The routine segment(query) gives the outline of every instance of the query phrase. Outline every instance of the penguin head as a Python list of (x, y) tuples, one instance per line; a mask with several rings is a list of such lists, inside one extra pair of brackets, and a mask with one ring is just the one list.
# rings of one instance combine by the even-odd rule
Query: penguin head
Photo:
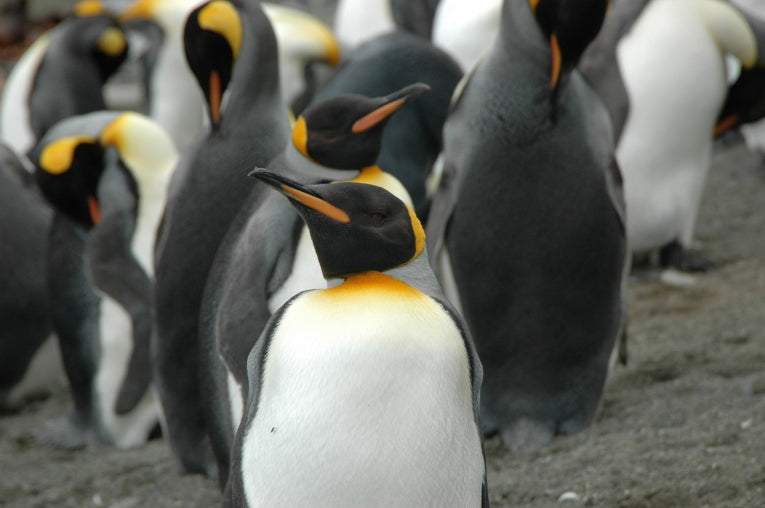
[(177, 153), (170, 137), (160, 126), (150, 119), (138, 113), (97, 112), (67, 119), (54, 126), (33, 151), (31, 155), (37, 167), (35, 177), (43, 194), (55, 208), (88, 230), (98, 225), (101, 219), (101, 205), (99, 201), (99, 186), (105, 174), (110, 171), (119, 171), (127, 183), (127, 191), (133, 195), (134, 200), (150, 198), (146, 192), (154, 187), (162, 194), (168, 175), (177, 162)]
[(408, 102), (430, 90), (429, 85), (422, 83), (415, 83), (384, 97), (372, 98), (355, 94), (343, 94), (312, 105), (297, 120), (292, 131), (292, 140), (295, 146), (304, 156), (321, 165), (339, 169), (358, 169), (374, 165), (380, 151), (384, 127), (391, 115)]
[(549, 41), (551, 52), (551, 73), (550, 88), (555, 89), (561, 74), (569, 71), (576, 66), (585, 49), (597, 35), (602, 25), (608, 6), (608, 0), (528, 0), (529, 5), (540, 28), (544, 37)]
[(303, 218), (309, 230), (325, 278), (341, 278), (368, 271), (385, 271), (411, 262), (422, 253), (425, 243), (425, 233), (413, 210), (388, 191), (378, 186), (351, 182), (340, 182), (328, 184), (303, 185), (272, 172), (256, 169), (249, 174), (270, 185), (287, 197)]
[(765, 116), (765, 97), (762, 93), (765, 82), (765, 67), (752, 67), (751, 69), (743, 68), (737, 79), (729, 89), (726, 100), (718, 117), (714, 132), (716, 137), (740, 125), (758, 120)]
[(82, 227), (89, 230), (100, 223), (100, 209), (97, 198), (97, 187), (104, 164), (104, 150), (96, 138), (86, 135), (74, 135), (63, 137), (38, 145), (34, 159), (36, 165), (35, 178), (44, 197), (58, 210), (72, 219)]
[(243, 26), (241, 17), (235, 6), (227, 0), (212, 0), (204, 3), (191, 11), (186, 21), (183, 38), (186, 57), (188, 64), (198, 81), (207, 100), (210, 119), (213, 126), (217, 126), (221, 119), (221, 106), (224, 93), (230, 83), (235, 63), (240, 53), (243, 35)]
[(72, 36), (78, 47), (78, 52), (84, 55), (91, 55), (97, 64), (102, 80), (105, 80), (115, 72), (127, 58), (129, 48), (127, 35), (118, 22), (111, 17), (103, 3), (99, 0), (82, 0), (75, 5), (73, 10), (74, 16), (70, 21), (77, 26), (72, 32)]

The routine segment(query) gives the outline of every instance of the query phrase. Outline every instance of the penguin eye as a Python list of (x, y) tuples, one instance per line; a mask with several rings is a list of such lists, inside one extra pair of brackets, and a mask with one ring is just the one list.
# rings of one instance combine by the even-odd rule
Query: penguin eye
[(384, 224), (386, 217), (385, 213), (380, 211), (373, 211), (368, 213), (372, 224), (378, 226)]

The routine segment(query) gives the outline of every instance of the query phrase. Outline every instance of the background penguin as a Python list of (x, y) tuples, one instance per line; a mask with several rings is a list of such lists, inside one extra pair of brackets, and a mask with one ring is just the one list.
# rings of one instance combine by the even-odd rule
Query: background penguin
[(0, 137), (19, 153), (26, 154), (40, 137), (55, 123), (70, 116), (105, 109), (102, 89), (106, 81), (120, 66), (126, 58), (128, 48), (126, 35), (114, 20), (106, 16), (102, 6), (97, 2), (81, 3), (74, 17), (65, 20), (38, 39), (24, 54), (14, 67), (3, 90), (0, 106)]
[(400, 29), (419, 36), (429, 39), (432, 30), (433, 18), (440, 0), (338, 0), (334, 14), (333, 29), (342, 48), (349, 50), (381, 35)]
[(598, 94), (609, 112), (614, 132), (614, 138), (618, 144), (628, 113), (629, 107), (629, 100), (619, 67), (617, 59), (617, 49), (619, 41), (629, 31), (636, 20), (640, 15), (648, 0), (620, 0), (610, 2), (606, 17), (599, 33), (584, 52), (579, 62), (578, 69), (582, 75)]
[(268, 19), (257, 3), (247, 2), (236, 5), (223, 0), (215, 0), (201, 5), (190, 14), (184, 33), (186, 53), (190, 66), (206, 96), (211, 130), (207, 136), (197, 141), (182, 157), (171, 181), (167, 204), (155, 249), (157, 337), (155, 343), (155, 378), (165, 415), (170, 446), (183, 472), (213, 474), (215, 465), (207, 434), (200, 394), (198, 364), (199, 355), (198, 322), (203, 289), (216, 252), (229, 225), (251, 190), (244, 179), (252, 166), (265, 164), (283, 150), (289, 135), (287, 109), (280, 92), (276, 41)]
[(469, 78), (445, 123), (444, 175), (434, 200), (428, 225), (434, 265), (449, 296), (460, 304), (484, 365), (485, 376), (481, 399), (483, 426), (488, 433), (499, 432), (510, 450), (531, 450), (548, 443), (554, 435), (577, 432), (590, 424), (600, 403), (611, 354), (624, 317), (622, 289), (626, 253), (619, 174), (614, 160), (611, 126), (606, 109), (574, 67), (587, 44), (598, 33), (606, 7), (605, 0), (579, 2), (575, 5), (547, 0), (534, 1), (508, 0), (503, 7), (501, 28), (494, 45)]
[[(155, 23), (160, 27), (162, 35), (156, 61), (149, 70), (150, 115), (170, 132), (178, 148), (182, 152), (195, 142), (205, 126), (205, 97), (187, 63), (184, 53), (184, 24), (190, 12), (202, 2), (198, 0), (138, 0), (120, 14), (120, 20), (145, 20)], [(303, 92), (305, 85), (303, 74), (306, 65), (320, 63), (336, 66), (340, 58), (339, 48), (328, 27), (316, 18), (302, 11), (262, 2), (262, 8), (268, 17), (275, 32), (278, 42), (282, 92), (288, 100)]]
[(151, 248), (162, 208), (168, 180), (178, 158), (171, 139), (157, 124), (136, 113), (98, 112), (65, 120), (53, 127), (32, 152), (37, 166), (36, 179), (44, 195), (59, 212), (50, 232), (48, 279), (54, 318), (75, 405), (73, 414), (49, 426), (45, 438), (57, 444), (74, 447), (86, 444), (112, 444), (122, 448), (145, 442), (159, 422), (159, 407), (151, 387), (150, 343), (152, 322)]
[(18, 409), (27, 398), (41, 394), (56, 385), (64, 385), (63, 371), (52, 327), (45, 278), (45, 255), (48, 230), (53, 212), (39, 194), (29, 170), (25, 168), (20, 157), (6, 145), (0, 142), (0, 253), (0, 286), (7, 289), (0, 294), (0, 388), (0, 412)]
[[(207, 284), (200, 312), (200, 341), (203, 353), (200, 371), (209, 431), (218, 462), (219, 480), (223, 487), (228, 477), (231, 446), (247, 394), (246, 357), (271, 314), (290, 298), (302, 290), (326, 287), (308, 232), (294, 208), (282, 198), (258, 185), (234, 221), (217, 253)], [(342, 95), (313, 106), (298, 118), (293, 133), (293, 141), (270, 165), (282, 174), (299, 176), (311, 181), (350, 178), (383, 186), (411, 205), (411, 200), (401, 183), (375, 165), (384, 127), (390, 117), (406, 103), (428, 90), (427, 85), (415, 84), (384, 97), (369, 98), (357, 95)], [(311, 163), (309, 160), (341, 171), (331, 171)]]
[(425, 234), (412, 209), (380, 187), (356, 183), (340, 183), (305, 186), (270, 172), (252, 173), (287, 196), (307, 223), (325, 277), (346, 279), (336, 287), (303, 292), (286, 303), (271, 318), (248, 359), (249, 393), (244, 417), (233, 448), (232, 493), (234, 506), (308, 505), (351, 506), (367, 504), (461, 506), (488, 505), (478, 409), (481, 368), (466, 329), (453, 308), (442, 298), (424, 254)]
[(380, 96), (415, 82), (424, 82), (432, 88), (430, 93), (404, 108), (391, 118), (383, 134), (381, 151), (377, 161), (382, 169), (392, 174), (403, 183), (413, 200), (418, 217), (424, 222), (427, 218), (429, 204), (425, 182), (442, 147), (442, 131), (452, 93), (462, 75), (456, 63), (444, 52), (435, 47), (425, 39), (402, 31), (398, 31), (377, 38), (362, 45), (347, 55), (343, 64), (317, 92), (311, 102), (316, 103), (343, 93), (352, 93), (370, 96)]
[(711, 158), (713, 134), (716, 120), (727, 92), (727, 75), (724, 54), (729, 52), (740, 59), (744, 67), (751, 67), (758, 59), (757, 40), (745, 18), (729, 3), (716, 0), (663, 0), (650, 2), (618, 47), (619, 66), (629, 95), (630, 110), (616, 153), (623, 174), (627, 210), (627, 234), (631, 251), (641, 253), (660, 249), (661, 265), (691, 271), (707, 269), (710, 261), (688, 259), (684, 251), (691, 245), (697, 212)]

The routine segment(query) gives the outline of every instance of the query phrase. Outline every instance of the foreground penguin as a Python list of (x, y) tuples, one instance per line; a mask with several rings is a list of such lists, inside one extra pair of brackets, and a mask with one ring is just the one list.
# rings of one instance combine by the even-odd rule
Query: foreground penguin
[(32, 148), (37, 140), (55, 123), (70, 116), (106, 109), (102, 91), (105, 82), (120, 66), (126, 58), (128, 49), (127, 39), (123, 30), (115, 21), (106, 15), (103, 5), (96, 1), (86, 1), (77, 5), (74, 16), (66, 20), (39, 38), (25, 53), (13, 69), (4, 88), (0, 105), (0, 137), (19, 153), (24, 154)]
[(744, 67), (751, 67), (758, 59), (757, 39), (745, 17), (729, 3), (717, 0), (661, 0), (649, 2), (629, 33), (622, 40), (618, 48), (618, 60), (630, 101), (630, 110), (616, 153), (623, 174), (627, 213), (627, 234), (631, 250), (637, 254), (660, 250), (660, 265), (688, 271), (704, 270), (710, 266), (709, 260), (687, 258), (686, 251), (691, 245), (698, 210), (711, 161), (714, 127), (727, 93), (727, 72), (724, 56), (727, 52), (739, 59)]
[(74, 403), (72, 414), (49, 425), (42, 438), (60, 446), (107, 445), (126, 447), (144, 443), (159, 424), (159, 407), (151, 385), (150, 343), (152, 324), (152, 247), (169, 177), (178, 159), (171, 140), (157, 124), (137, 113), (97, 112), (68, 119), (55, 125), (31, 152), (38, 167), (35, 176), (41, 190), (58, 212), (51, 227), (48, 248), (48, 285), (55, 328), (58, 335)]
[(495, 43), (457, 96), (444, 128), (444, 175), (434, 199), (427, 228), (434, 267), (452, 301), (460, 304), (483, 362), (485, 374), (481, 400), (483, 426), (488, 433), (499, 433), (510, 450), (533, 450), (549, 442), (555, 435), (573, 433), (589, 426), (599, 406), (611, 355), (623, 318), (622, 284), (626, 253), (619, 175), (614, 159), (611, 124), (605, 106), (574, 68), (583, 50), (597, 33), (605, 13), (606, 1), (507, 0), (503, 6), (501, 27)]
[[(308, 231), (294, 208), (280, 196), (258, 184), (234, 221), (219, 249), (207, 283), (200, 313), (200, 341), (203, 353), (200, 374), (209, 431), (218, 463), (218, 477), (223, 487), (227, 481), (231, 446), (247, 394), (246, 357), (269, 318), (285, 301), (302, 291), (326, 286)], [(352, 94), (342, 95), (312, 106), (298, 118), (293, 131), (293, 142), (269, 165), (282, 174), (315, 182), (350, 178), (384, 187), (411, 205), (411, 199), (401, 183), (375, 165), (385, 126), (394, 113), (429, 89), (425, 84), (416, 83), (383, 97), (368, 97)]]
[(275, 312), (248, 358), (249, 393), (244, 417), (233, 448), (232, 493), (234, 506), (358, 506), (380, 504), (394, 506), (479, 506), (488, 504), (478, 409), (481, 368), (467, 331), (453, 308), (443, 298), (426, 260), (424, 232), (412, 209), (384, 189), (360, 183), (337, 183), (304, 186), (273, 173), (258, 171), (251, 173), (289, 198), (308, 226), (324, 277), (343, 280), (332, 288), (302, 292)]
[(211, 129), (184, 153), (173, 176), (168, 192), (168, 200), (155, 248), (157, 338), (155, 344), (155, 377), (164, 412), (171, 449), (183, 472), (214, 475), (215, 463), (207, 432), (200, 393), (198, 363), (200, 354), (198, 337), (199, 311), (208, 273), (224, 235), (252, 189), (245, 176), (252, 167), (265, 165), (282, 151), (289, 137), (287, 108), (280, 92), (277, 43), (268, 19), (257, 2), (229, 2), (225, 0), (213, 0), (200, 5), (190, 13), (184, 32), (186, 55), (191, 69), (205, 95)]

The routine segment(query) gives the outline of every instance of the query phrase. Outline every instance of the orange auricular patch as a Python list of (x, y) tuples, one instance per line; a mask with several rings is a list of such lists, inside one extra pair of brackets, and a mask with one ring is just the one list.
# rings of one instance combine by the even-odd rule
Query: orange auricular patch
[(296, 200), (306, 206), (329, 218), (342, 223), (347, 223), (351, 222), (350, 217), (341, 209), (322, 199), (294, 188), (282, 184), (282, 189)]
[(39, 162), (41, 168), (48, 173), (54, 175), (59, 175), (64, 173), (70, 169), (73, 163), (75, 150), (80, 144), (87, 143), (95, 144), (96, 140), (88, 136), (73, 136), (59, 139), (56, 141), (47, 145), (42, 151), (40, 155)]
[(364, 132), (370, 129), (392, 114), (406, 103), (406, 99), (401, 98), (385, 104), (374, 110), (358, 120), (352, 125), (352, 133), (359, 133)]
[(292, 131), (292, 141), (297, 150), (306, 157), (308, 157), (307, 150), (307, 128), (305, 120), (301, 115), (296, 121)]

